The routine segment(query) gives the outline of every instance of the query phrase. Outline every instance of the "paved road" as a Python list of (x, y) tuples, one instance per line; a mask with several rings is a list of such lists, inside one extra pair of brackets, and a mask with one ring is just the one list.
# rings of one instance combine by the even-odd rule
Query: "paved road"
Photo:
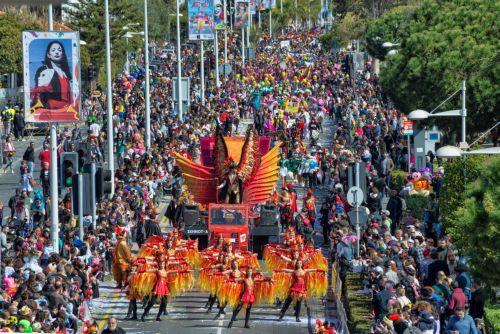
[[(106, 281), (101, 286), (101, 298), (94, 300), (91, 308), (93, 317), (97, 320), (100, 328), (105, 327), (107, 318), (112, 315), (118, 318), (121, 326), (129, 333), (172, 333), (181, 334), (201, 333), (205, 334), (244, 333), (252, 334), (257, 333), (285, 333), (290, 334), (310, 332), (316, 318), (324, 319), (327, 312), (324, 299), (308, 300), (309, 308), (303, 307), (301, 314), (301, 323), (296, 323), (292, 307), (288, 311), (282, 323), (277, 321), (280, 308), (275, 306), (263, 305), (256, 306), (252, 309), (251, 324), (252, 329), (244, 329), (244, 311), (240, 312), (238, 319), (234, 324), (232, 329), (226, 329), (231, 316), (231, 311), (229, 306), (226, 310), (227, 314), (220, 319), (214, 320), (217, 311), (207, 314), (204, 307), (208, 297), (207, 293), (195, 289), (172, 299), (167, 308), (168, 316), (163, 316), (163, 322), (155, 322), (158, 304), (151, 311), (146, 322), (136, 321), (123, 321), (128, 309), (128, 301), (125, 294), (114, 288), (114, 282)], [(322, 146), (327, 147), (331, 146), (333, 135), (333, 123), (327, 119), (324, 124), (324, 129), (319, 142)], [(319, 247), (323, 240), (320, 226), (316, 224), (315, 242)], [(318, 199), (318, 206), (323, 201), (328, 192), (324, 189), (318, 189), (315, 193)], [(240, 134), (244, 134), (247, 126), (253, 122), (246, 119), (241, 121)], [(304, 195), (305, 189), (298, 187), (299, 200)], [(138, 312), (139, 318), (143, 311), (140, 304)], [(169, 229), (164, 224), (161, 229)], [(327, 248), (322, 250), (327, 256)], [(299, 208), (303, 205), (300, 200)], [(326, 318), (331, 321), (335, 319)]]
[(16, 188), (20, 188), (19, 182), (20, 180), (20, 173), (19, 168), (24, 152), (32, 140), (35, 144), (36, 153), (35, 154), (35, 162), (34, 175), (35, 179), (39, 184), (39, 175), (41, 167), (38, 158), (38, 153), (41, 149), (46, 136), (35, 136), (30, 139), (27, 136), (25, 141), (17, 140), (14, 141), (14, 146), (16, 150), (13, 167), (14, 167), (14, 174), (12, 174), (8, 171), (5, 175), (3, 171), (4, 164), (0, 169), (0, 199), (4, 205), (4, 217), (8, 217), (10, 215), (10, 211), (7, 205), (10, 198), (14, 193)]

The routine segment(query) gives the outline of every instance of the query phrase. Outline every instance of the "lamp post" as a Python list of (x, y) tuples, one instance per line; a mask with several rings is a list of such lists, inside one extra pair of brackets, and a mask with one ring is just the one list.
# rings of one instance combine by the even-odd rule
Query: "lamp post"
[(182, 62), (181, 55), (181, 45), (180, 22), (180, 5), (179, 0), (176, 0), (176, 26), (177, 32), (176, 30), (177, 38), (177, 74), (178, 78), (177, 82), (178, 88), (177, 86), (178, 98), (178, 117), (181, 122), (183, 118), (182, 111), (182, 75), (181, 60)]
[[(106, 87), (107, 109), (107, 130), (108, 152), (108, 168), (110, 172), (111, 178), (111, 191), (110, 196), (114, 195), (114, 190), (115, 186), (114, 181), (114, 152), (113, 154), (114, 145), (113, 116), (112, 96), (111, 73), (111, 63), (110, 40), (109, 4), (108, 0), (104, 0), (105, 10), (105, 38), (106, 60)], [(92, 205), (96, 205), (93, 202)]]
[(150, 84), (149, 61), (149, 52), (148, 29), (148, 9), (147, 0), (144, 0), (144, 44), (145, 52), (144, 50), (145, 64), (145, 119), (146, 127), (145, 131), (146, 141), (146, 149), (150, 151), (151, 145), (151, 129), (150, 112), (151, 114), (150, 105)]
[[(59, 198), (58, 191), (58, 180), (57, 173), (58, 175), (57, 156), (57, 126), (55, 123), (51, 123), (50, 128), (50, 184), (51, 214), (51, 226), (50, 233), (52, 246), (55, 253), (59, 253), (59, 226), (58, 203)], [(49, 31), (53, 31), (53, 8), (51, 2), (48, 5), (48, 27)]]
[[(452, 94), (443, 101), (435, 108), (430, 112), (420, 109), (414, 110), (408, 114), (408, 118), (412, 120), (422, 120), (427, 119), (431, 117), (461, 117), (461, 137), (460, 148), (468, 148), (468, 145), (466, 141), (466, 119), (467, 115), (466, 104), (466, 85), (465, 81), (462, 81), (461, 88)], [(451, 110), (440, 112), (434, 113), (438, 108), (449, 100), (459, 92), (461, 92), (461, 109), (457, 110)]]

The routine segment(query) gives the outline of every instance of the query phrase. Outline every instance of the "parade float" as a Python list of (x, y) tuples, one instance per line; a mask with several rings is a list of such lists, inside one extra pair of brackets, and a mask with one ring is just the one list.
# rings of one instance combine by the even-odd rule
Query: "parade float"
[[(259, 136), (253, 127), (249, 127), (244, 137), (224, 137), (221, 129), (218, 125), (214, 137), (201, 138), (201, 156), (200, 163), (196, 163), (180, 154), (175, 154), (176, 161), (182, 172), (184, 183), (189, 194), (193, 197), (195, 202), (206, 208), (205, 217), (208, 223), (203, 224), (209, 235), (210, 243), (212, 243), (215, 235), (221, 234), (225, 238), (237, 244), (243, 249), (247, 249), (250, 235), (249, 226), (249, 221), (258, 221), (258, 212), (254, 210), (257, 206), (266, 202), (271, 196), (279, 178), (279, 142), (270, 148), (271, 138), (263, 136)], [(203, 229), (196, 228), (195, 232), (198, 236)], [(191, 236), (190, 230), (186, 227), (186, 235)]]

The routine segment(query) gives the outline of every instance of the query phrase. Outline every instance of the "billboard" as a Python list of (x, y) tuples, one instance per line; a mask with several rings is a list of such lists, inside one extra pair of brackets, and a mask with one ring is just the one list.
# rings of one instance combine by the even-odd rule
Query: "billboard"
[(226, 28), (225, 13), (225, 0), (214, 0), (214, 19), (215, 29), (218, 30), (223, 30)]
[(214, 39), (214, 0), (188, 0), (189, 33), (189, 40), (209, 40)]
[(257, 10), (257, 0), (249, 0), (250, 2), (250, 14), (252, 15), (256, 14)]
[(249, 1), (241, 0), (236, 0), (235, 5), (235, 9), (234, 26), (240, 28), (244, 28), (248, 26), (249, 20)]
[(265, 11), (271, 9), (273, 1), (271, 0), (256, 0), (256, 6), (259, 11)]
[(80, 120), (80, 48), (79, 33), (72, 31), (24, 31), (23, 36), (23, 57), (25, 122), (74, 122)]

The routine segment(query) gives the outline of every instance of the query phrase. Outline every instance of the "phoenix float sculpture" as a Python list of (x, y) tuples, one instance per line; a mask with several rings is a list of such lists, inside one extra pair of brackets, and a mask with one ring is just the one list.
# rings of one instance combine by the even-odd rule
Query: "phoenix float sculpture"
[(224, 137), (221, 128), (217, 125), (214, 141), (212, 155), (213, 167), (205, 164), (199, 164), (181, 155), (176, 153), (176, 160), (183, 174), (184, 182), (189, 192), (197, 202), (205, 205), (210, 203), (245, 204), (252, 206), (263, 203), (269, 199), (275, 187), (279, 177), (279, 142), (270, 151), (262, 148), (261, 141), (264, 137), (259, 136), (253, 127), (249, 126), (245, 137)]

